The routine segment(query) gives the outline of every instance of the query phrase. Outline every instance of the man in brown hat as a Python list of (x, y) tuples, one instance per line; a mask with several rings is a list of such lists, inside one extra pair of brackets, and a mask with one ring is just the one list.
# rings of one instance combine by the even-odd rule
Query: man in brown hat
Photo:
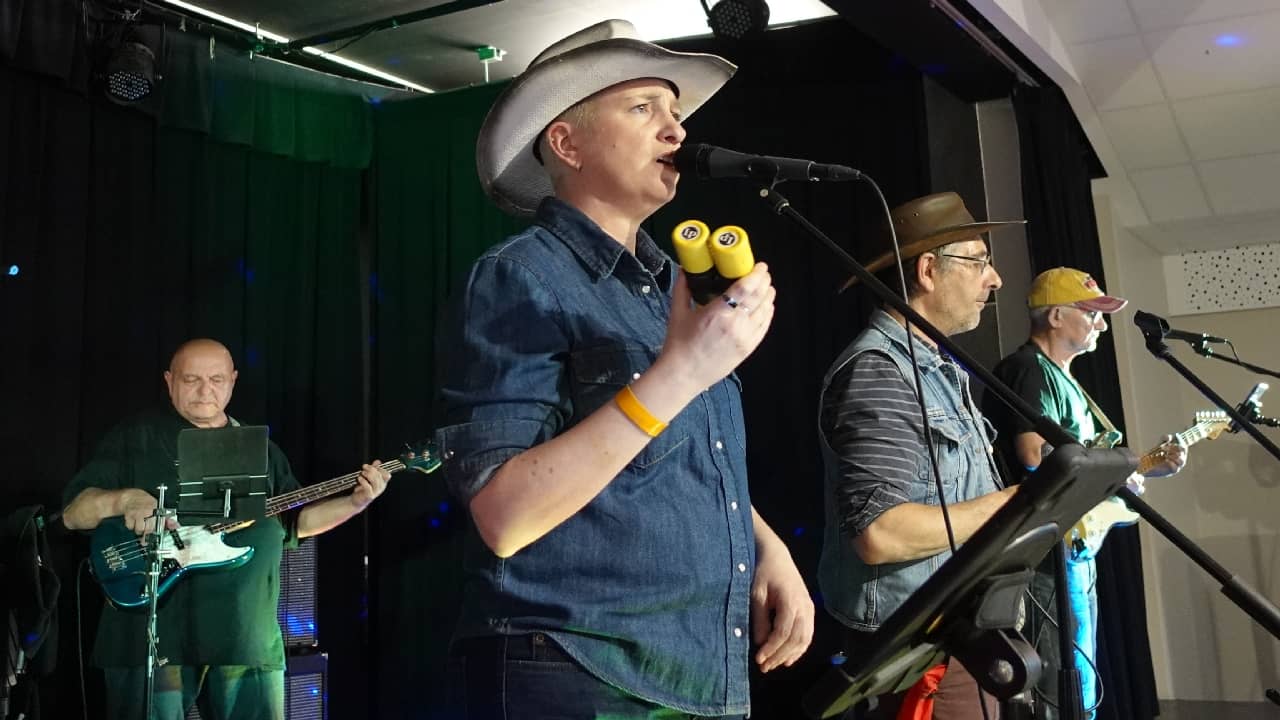
[[(1108, 446), (1120, 442), (1120, 435), (1071, 373), (1072, 360), (1095, 349), (1098, 338), (1108, 327), (1106, 315), (1124, 309), (1127, 300), (1105, 294), (1091, 275), (1075, 268), (1059, 267), (1042, 272), (1033, 281), (1027, 296), (1031, 333), (1026, 343), (995, 366), (993, 374), (1043, 415), (1057, 423), (1082, 442), (1097, 441), (1096, 419), (1114, 437), (1104, 441)], [(1098, 702), (1096, 631), (1098, 624), (1096, 545), (1082, 542), (1067, 552), (1065, 569), (1066, 591), (1074, 620), (1074, 655), (1081, 682), (1081, 705), (1092, 718)], [(1060, 649), (1057, 619), (1055, 563), (1051, 554), (1038, 568), (1031, 586), (1032, 601), (1024, 634), (1034, 644), (1045, 666), (1032, 696), (1037, 720), (1056, 720), (1060, 703), (1058, 676)], [(1005, 463), (1009, 480), (1016, 483), (1035, 470), (1051, 449), (1029, 420), (1021, 418), (990, 393), (984, 398), (984, 409), (999, 433), (996, 445)], [(1181, 470), (1187, 459), (1186, 449), (1169, 436), (1157, 451), (1163, 459), (1144, 474), (1130, 477), (1130, 489), (1141, 493), (1144, 478), (1171, 475)]]
[(670, 159), (686, 135), (680, 123), (728, 80), (735, 68), (720, 57), (672, 52), (637, 38), (629, 22), (608, 21), (573, 34), (545, 51), (498, 97), (479, 134), (476, 165), (486, 191), (505, 211), (534, 216), (534, 226), (490, 249), (476, 262), (458, 296), (455, 330), (444, 344), (446, 426), (440, 432), (447, 482), (469, 509), (476, 531), (467, 537), (465, 598), (454, 645), (456, 681), (470, 718), (632, 718), (745, 715), (749, 708), (748, 668), (752, 658), (765, 672), (797, 661), (811, 640), (814, 606), (785, 545), (752, 508), (748, 491), (739, 381), (731, 371), (760, 344), (773, 318), (774, 288), (763, 263), (706, 306), (694, 308), (685, 279), (639, 225), (673, 196), (679, 176)]
[[(939, 505), (934, 463), (945, 493), (954, 543), (962, 544), (1007, 501), (1015, 489), (1004, 489), (993, 461), (989, 428), (972, 400), (967, 373), (897, 311), (887, 307), (874, 311), (869, 324), (829, 368), (821, 392), (820, 442), (824, 458), (826, 526), (818, 576), (827, 611), (848, 628), (847, 650), (856, 655), (860, 646), (950, 555), (949, 529)], [(975, 329), (991, 292), (1002, 285), (982, 234), (1004, 222), (976, 222), (957, 194), (948, 192), (911, 200), (891, 212), (904, 266), (908, 305), (945, 334), (954, 335)], [(976, 680), (953, 658), (948, 662), (934, 697), (934, 719), (983, 718)], [(876, 718), (895, 718), (903, 697), (883, 698)], [(866, 264), (873, 273), (893, 264), (892, 249)], [(992, 719), (998, 711), (993, 697), (982, 698)], [(928, 437), (922, 417), (921, 403), (928, 411)]]

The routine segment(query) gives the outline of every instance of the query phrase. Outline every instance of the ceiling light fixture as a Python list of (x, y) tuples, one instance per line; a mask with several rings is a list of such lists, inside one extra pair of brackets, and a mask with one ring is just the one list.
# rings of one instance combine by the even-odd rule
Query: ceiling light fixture
[[(426, 93), (434, 93), (432, 89), (412, 82), (406, 79), (320, 49), (312, 46), (302, 47), (303, 52), (355, 70), (399, 86)], [(181, 8), (223, 24), (242, 30), (255, 36), (279, 44), (286, 45), (290, 42), (288, 38), (266, 30), (257, 25), (238, 20), (181, 0), (160, 0), (166, 4)]]
[(706, 0), (702, 0), (703, 7), (707, 14), (709, 26), (716, 37), (738, 40), (756, 36), (764, 32), (769, 24), (770, 10), (765, 0), (721, 0), (713, 6), (708, 8)]

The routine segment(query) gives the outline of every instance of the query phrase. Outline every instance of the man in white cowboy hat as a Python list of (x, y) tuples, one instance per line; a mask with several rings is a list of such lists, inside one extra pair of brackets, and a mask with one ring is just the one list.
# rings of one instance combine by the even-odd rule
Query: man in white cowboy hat
[[(1072, 360), (1095, 349), (1098, 338), (1108, 327), (1105, 316), (1126, 307), (1126, 299), (1106, 295), (1090, 275), (1075, 268), (1059, 267), (1044, 271), (1033, 280), (1027, 297), (1031, 331), (1027, 342), (995, 366), (993, 374), (1044, 416), (1057, 423), (1082, 442), (1096, 440), (1095, 418), (1116, 437), (1105, 442), (1110, 445), (1120, 441), (1118, 433), (1071, 373)], [(1075, 657), (1081, 680), (1081, 701), (1087, 717), (1093, 717), (1098, 699), (1096, 640), (1098, 617), (1096, 547), (1082, 545), (1067, 552), (1066, 573), (1067, 593), (1075, 622)], [(1052, 554), (1038, 568), (1030, 590), (1035, 601), (1029, 611), (1025, 635), (1034, 644), (1045, 666), (1033, 694), (1034, 716), (1039, 720), (1053, 720), (1058, 717), (1060, 650), (1055, 597), (1056, 574)], [(996, 443), (1011, 482), (1019, 482), (1036, 468), (1051, 449), (1029, 421), (1017, 415), (990, 393), (984, 399), (984, 409), (1000, 434)], [(1130, 489), (1141, 493), (1143, 478), (1167, 476), (1179, 472), (1186, 462), (1187, 450), (1169, 436), (1158, 449), (1163, 459), (1142, 475), (1130, 477)]]
[(775, 292), (763, 263), (709, 305), (694, 308), (685, 279), (639, 225), (674, 195), (678, 176), (670, 158), (686, 135), (680, 123), (730, 78), (735, 68), (720, 57), (672, 52), (637, 38), (631, 24), (615, 19), (575, 33), (544, 51), (497, 99), (478, 136), (477, 163), (482, 184), (496, 203), (511, 213), (533, 216), (533, 227), (491, 248), (476, 262), (457, 298), (456, 327), (447, 341), (443, 390), (447, 425), (440, 430), (447, 482), (469, 509), (476, 532), (468, 537), (464, 603), (453, 648), (469, 718), (740, 716), (749, 712), (748, 668), (752, 658), (764, 672), (797, 661), (811, 640), (814, 606), (785, 545), (752, 508), (748, 491), (739, 383), (732, 371), (760, 343), (772, 319)]
[[(966, 372), (915, 327), (908, 333), (904, 316), (889, 307), (874, 311), (869, 324), (833, 363), (824, 380), (820, 405), (820, 446), (824, 457), (826, 524), (818, 575), (827, 611), (849, 629), (846, 646), (854, 658), (869, 637), (950, 555), (948, 531), (935, 488), (933, 456), (945, 491), (953, 540), (961, 545), (1007, 501), (1015, 489), (1003, 489), (992, 456), (988, 426), (973, 402)], [(916, 199), (895, 208), (891, 214), (903, 258), (908, 304), (942, 333), (953, 335), (976, 329), (988, 295), (1002, 284), (982, 234), (1006, 222), (977, 223), (956, 193), (947, 192)], [(919, 691), (883, 698), (875, 718), (895, 718), (903, 705), (932, 703), (935, 720), (984, 717), (975, 680), (955, 658), (923, 677)], [(865, 265), (873, 273), (893, 265), (891, 247)], [(990, 718), (999, 712), (993, 697), (982, 698)], [(928, 409), (929, 437), (921, 418), (920, 397)]]

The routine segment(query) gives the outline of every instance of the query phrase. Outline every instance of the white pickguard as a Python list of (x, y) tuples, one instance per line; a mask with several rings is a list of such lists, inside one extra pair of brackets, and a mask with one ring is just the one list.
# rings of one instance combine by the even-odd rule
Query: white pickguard
[(181, 566), (188, 569), (203, 567), (225, 565), (241, 558), (253, 550), (248, 547), (231, 547), (222, 542), (226, 532), (218, 531), (211, 531), (203, 527), (179, 529), (184, 547), (178, 548), (171, 534), (166, 532), (161, 545), (162, 555), (166, 558), (174, 560)]

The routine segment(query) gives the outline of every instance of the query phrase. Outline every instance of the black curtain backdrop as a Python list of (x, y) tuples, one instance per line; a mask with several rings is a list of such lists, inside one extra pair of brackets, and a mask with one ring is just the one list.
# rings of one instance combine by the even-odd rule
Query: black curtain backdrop
[[(1024, 208), (1033, 274), (1058, 266), (1068, 266), (1086, 271), (1106, 289), (1091, 188), (1091, 149), (1064, 95), (1056, 88), (1021, 88), (1013, 95), (1020, 140)], [(1139, 535), (1136, 526), (1112, 529), (1097, 559), (1099, 604), (1098, 661), (1105, 697), (1098, 713), (1099, 720), (1132, 720), (1156, 717), (1159, 713), (1147, 628)], [(1109, 332), (1101, 337), (1096, 351), (1073, 362), (1073, 372), (1112, 419), (1123, 417), (1113, 338)], [(1126, 438), (1140, 453), (1157, 438)], [(1126, 326), (1112, 332), (1129, 332)]]
[[(362, 171), (304, 162), (216, 141), (205, 135), (160, 126), (143, 114), (89, 98), (58, 83), (0, 65), (0, 266), (0, 393), (5, 411), (0, 422), (0, 456), (6, 458), (4, 508), (36, 501), (57, 510), (61, 490), (109, 427), (140, 407), (168, 401), (160, 377), (176, 344), (195, 335), (217, 337), (231, 348), (241, 375), (229, 411), (245, 423), (268, 424), (304, 484), (355, 470), (369, 452), (358, 430), (364, 422), (359, 353), (368, 344), (360, 303), (363, 290), (358, 248)], [(361, 522), (354, 522), (321, 538), (321, 639), (333, 652), (334, 677), (361, 678)], [(84, 538), (72, 537), (56, 545), (63, 586), (57, 675), (46, 682), (44, 718), (80, 717), (75, 624), (75, 564), (84, 553)], [(93, 636), (102, 596), (86, 578), (82, 603), (86, 653)], [(102, 707), (97, 672), (87, 674), (89, 708)], [(334, 716), (359, 717), (365, 703), (360, 689), (358, 710)], [(334, 708), (351, 693), (334, 691)]]

